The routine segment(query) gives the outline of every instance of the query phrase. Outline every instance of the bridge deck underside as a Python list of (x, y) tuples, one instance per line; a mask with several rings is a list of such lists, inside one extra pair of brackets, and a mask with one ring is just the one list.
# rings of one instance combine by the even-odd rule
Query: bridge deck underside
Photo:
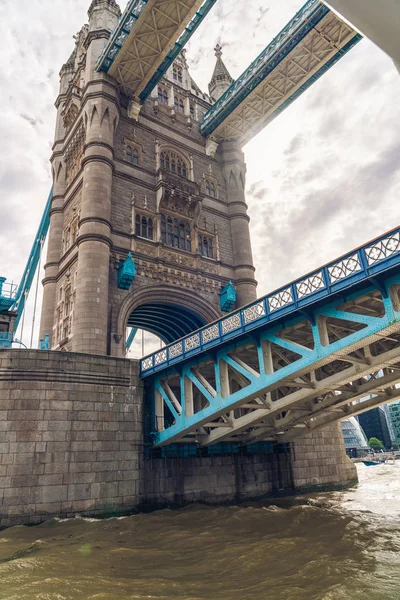
[(173, 442), (195, 442), (205, 447), (222, 441), (237, 442), (246, 445), (260, 440), (289, 441), (333, 422), (364, 411), (400, 396), (400, 351), (400, 275), (392, 275), (383, 282), (362, 289), (309, 312), (307, 317), (298, 317), (285, 323), (263, 328), (230, 345), (217, 349), (213, 355), (203, 355), (180, 366), (175, 372), (171, 369), (158, 375), (154, 381), (155, 417), (155, 445), (164, 445)]
[(108, 70), (109, 74), (117, 79), (126, 94), (137, 99), (174, 45), (201, 6), (204, 0), (148, 0), (146, 4), (142, 7), (137, 20), (130, 30), (129, 36), (124, 38), (119, 51)]
[[(302, 93), (355, 44), (361, 39), (360, 35), (330, 10), (303, 38), (299, 33), (300, 40), (290, 52), (279, 46), (274, 55), (266, 59), (260, 54), (259, 65), (253, 63), (249, 68), (227, 91), (206, 115), (202, 128), (203, 134), (211, 134), (213, 140), (220, 142), (224, 140), (236, 140), (243, 145), (247, 142), (299, 95)], [(288, 36), (287, 44), (293, 45), (292, 36)]]

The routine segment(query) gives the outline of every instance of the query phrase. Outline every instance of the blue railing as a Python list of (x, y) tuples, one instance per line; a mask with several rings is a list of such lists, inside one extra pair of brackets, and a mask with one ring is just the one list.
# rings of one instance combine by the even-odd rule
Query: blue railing
[(6, 332), (0, 332), (0, 349), (6, 349), (11, 348), (12, 343), (13, 339), (12, 333)]
[(190, 358), (226, 341), (259, 327), (301, 310), (314, 303), (351, 287), (359, 283), (373, 278), (380, 273), (394, 267), (400, 267), (400, 228), (396, 228), (380, 237), (297, 280), (218, 320), (199, 329), (141, 360), (141, 376), (145, 377), (190, 357)]
[(0, 277), (0, 311), (8, 311), (14, 304), (17, 292), (17, 285), (12, 283), (6, 283), (6, 277)]

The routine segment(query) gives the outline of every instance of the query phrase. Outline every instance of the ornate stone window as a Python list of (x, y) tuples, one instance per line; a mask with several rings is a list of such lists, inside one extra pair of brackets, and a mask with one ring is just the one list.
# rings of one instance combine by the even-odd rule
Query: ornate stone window
[(193, 120), (195, 117), (195, 106), (193, 102), (190, 102), (190, 115), (192, 118)]
[(184, 104), (183, 99), (178, 96), (175, 96), (174, 101), (175, 110), (178, 112), (183, 113), (184, 113)]
[(192, 248), (191, 235), (191, 228), (189, 223), (185, 220), (174, 218), (169, 215), (161, 214), (161, 235), (162, 243), (172, 247), (191, 252)]
[(199, 234), (198, 239), (198, 246), (200, 255), (205, 257), (214, 259), (214, 247), (213, 240), (212, 238), (208, 236), (204, 236), (201, 234)]
[(188, 176), (188, 167), (185, 161), (180, 156), (173, 152), (169, 151), (163, 151), (160, 155), (160, 168), (169, 171), (182, 177), (187, 178)]
[(173, 69), (173, 79), (179, 83), (182, 83), (183, 78), (182, 75), (182, 67), (178, 66), (179, 65), (174, 64)]
[(132, 148), (129, 144), (126, 149), (126, 161), (135, 166), (139, 166), (139, 152), (136, 148)]
[(214, 198), (216, 197), (216, 186), (214, 182), (207, 179), (205, 181), (205, 188), (206, 194)]
[(158, 101), (162, 104), (168, 105), (168, 91), (164, 88), (160, 86), (158, 88)]
[(135, 233), (137, 236), (152, 240), (153, 238), (153, 219), (137, 213), (135, 219)]

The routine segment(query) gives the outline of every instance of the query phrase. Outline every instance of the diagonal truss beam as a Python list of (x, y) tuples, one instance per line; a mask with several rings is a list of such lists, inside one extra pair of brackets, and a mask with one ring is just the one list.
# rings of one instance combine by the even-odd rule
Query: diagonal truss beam
[[(247, 444), (260, 439), (288, 440), (329, 422), (342, 419), (357, 410), (354, 403), (374, 393), (378, 403), (395, 392), (395, 386), (400, 383), (400, 310), (399, 301), (400, 275), (388, 276), (377, 287), (371, 286), (356, 291), (344, 300), (337, 299), (310, 311), (308, 319), (298, 318), (273, 327), (264, 326), (253, 335), (248, 335), (235, 343), (226, 344), (215, 352), (214, 356), (206, 355), (183, 364), (176, 373), (171, 370), (157, 376), (154, 383), (156, 394), (160, 398), (168, 397), (168, 401), (156, 403), (156, 445), (163, 445), (180, 440), (194, 440), (205, 446), (226, 440)], [(171, 396), (183, 407), (179, 415), (175, 405), (171, 407)], [(172, 390), (179, 389), (180, 399)]]

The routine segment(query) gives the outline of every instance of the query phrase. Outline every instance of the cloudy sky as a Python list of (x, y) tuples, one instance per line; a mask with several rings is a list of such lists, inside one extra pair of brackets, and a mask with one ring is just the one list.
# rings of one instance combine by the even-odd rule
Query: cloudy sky
[[(305, 273), (398, 224), (400, 191), (400, 76), (390, 60), (368, 40), (363, 40), (305, 94), (245, 147), (248, 170), (247, 189), (254, 257), (261, 295)], [(2, 42), (2, 68), (0, 72), (0, 94), (2, 113), (0, 124), (0, 188), (1, 192), (0, 229), (0, 275), (19, 282), (51, 185), (49, 162), (55, 119), (54, 102), (58, 92), (58, 72), (74, 47), (73, 36), (87, 19), (86, 14), (91, 0), (0, 0), (0, 35)], [(217, 42), (223, 45), (225, 62), (233, 77), (237, 77), (303, 4), (303, 0), (249, 0), (242, 2), (219, 0), (188, 46), (187, 54), (193, 78), (206, 91), (215, 61), (213, 49)], [(25, 327), (24, 342), (29, 341), (29, 326)], [(31, 322), (32, 298), (26, 321)]]

